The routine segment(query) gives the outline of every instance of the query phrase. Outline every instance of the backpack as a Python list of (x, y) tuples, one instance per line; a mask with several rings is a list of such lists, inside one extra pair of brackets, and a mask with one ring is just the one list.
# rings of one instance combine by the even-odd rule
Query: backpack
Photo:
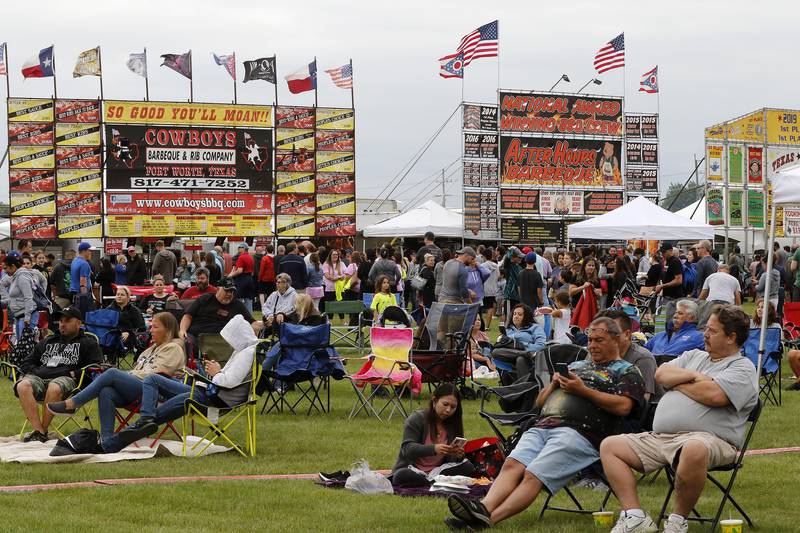
[(58, 440), (55, 446), (50, 452), (50, 456), (60, 456), (78, 454), (94, 454), (103, 453), (103, 449), (100, 443), (99, 435), (98, 431), (92, 429), (82, 428), (67, 436)]
[(696, 267), (695, 263), (689, 263), (687, 262), (682, 264), (682, 284), (684, 291), (688, 291), (693, 290), (697, 280)]
[(52, 313), (52, 303), (43, 291), (39, 284), (33, 281), (32, 285), (32, 289), (33, 299), (36, 304), (36, 311), (47, 311)]

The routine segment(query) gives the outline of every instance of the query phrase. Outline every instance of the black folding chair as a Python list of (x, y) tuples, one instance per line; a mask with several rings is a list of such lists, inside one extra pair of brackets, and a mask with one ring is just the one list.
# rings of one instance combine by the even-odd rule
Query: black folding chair
[[(707, 479), (722, 492), (722, 498), (713, 518), (701, 516), (694, 507), (691, 512), (692, 516), (686, 517), (687, 520), (705, 523), (711, 523), (711, 531), (716, 530), (727, 500), (739, 511), (748, 524), (750, 528), (754, 527), (752, 520), (731, 494), (736, 478), (743, 465), (743, 461), (762, 410), (763, 405), (760, 398), (749, 414), (748, 421), (749, 425), (744, 442), (734, 461), (730, 464), (710, 469), (707, 473)], [(657, 523), (661, 523), (666, 515), (666, 509), (674, 490), (675, 471), (670, 464), (664, 467), (669, 483), (669, 488), (661, 509)], [(730, 476), (726, 484), (715, 478), (711, 473), (730, 472)]]

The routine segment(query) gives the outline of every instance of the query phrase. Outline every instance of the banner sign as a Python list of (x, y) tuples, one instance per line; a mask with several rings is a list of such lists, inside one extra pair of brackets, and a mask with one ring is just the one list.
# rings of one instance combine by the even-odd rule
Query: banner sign
[(510, 214), (539, 214), (539, 189), (515, 189), (505, 188), (500, 190), (500, 211), (501, 215)]
[(717, 145), (707, 145), (706, 150), (706, 170), (707, 180), (712, 181), (722, 181), (722, 170), (723, 150), (723, 146)]
[(463, 129), (468, 130), (480, 130), (497, 132), (498, 128), (497, 115), (498, 111), (496, 106), (489, 106), (473, 104), (463, 104)]
[(750, 189), (747, 193), (747, 205), (748, 227), (764, 229), (764, 212), (765, 208), (764, 201), (764, 193), (761, 191)]
[(353, 195), (341, 194), (321, 194), (317, 193), (316, 200), (316, 210), (318, 214), (325, 215), (355, 215), (355, 198)]
[(565, 243), (565, 230), (566, 226), (564, 222), (560, 220), (539, 220), (520, 218), (509, 218), (503, 217), (501, 221), (500, 231), (502, 240), (511, 241), (517, 244), (525, 243), (540, 244)]
[(277, 215), (276, 229), (279, 237), (313, 237), (315, 230), (315, 217), (306, 215), (281, 215)]
[(55, 163), (57, 168), (72, 169), (101, 169), (102, 148), (98, 146), (79, 146), (77, 147), (57, 147), (56, 152)]
[(319, 194), (355, 194), (355, 176), (351, 173), (319, 173), (315, 175), (316, 191)]
[(54, 141), (53, 123), (36, 123), (18, 122), (16, 123), (9, 123), (8, 130), (9, 145), (16, 146), (16, 145), (35, 146), (52, 146)]
[(631, 168), (626, 166), (625, 173), (626, 174), (625, 187), (626, 191), (631, 192), (643, 192), (658, 193), (658, 169), (654, 168)]
[(102, 238), (102, 216), (60, 216), (58, 219), (58, 238), (77, 238), (81, 239), (92, 238)]
[(727, 211), (728, 215), (728, 226), (739, 227), (743, 226), (743, 190), (731, 189), (728, 192), (728, 207)]
[(464, 149), (463, 154), (465, 158), (490, 159), (497, 159), (498, 155), (498, 149), (497, 134), (486, 134), (464, 133)]
[(542, 133), (591, 136), (622, 137), (622, 98), (604, 97), (591, 97), (575, 95), (562, 95), (551, 93), (511, 92), (500, 91), (500, 116), (499, 131), (507, 132)]
[(727, 140), (732, 141), (742, 141), (756, 143), (760, 143), (764, 142), (764, 129), (763, 114), (760, 110), (756, 112), (728, 122), (724, 126)]
[(272, 234), (271, 224), (272, 216), (224, 215), (207, 215), (203, 216), (181, 215), (165, 215), (161, 216), (145, 215), (108, 215), (106, 219), (106, 235), (112, 237), (145, 237), (196, 236), (219, 237), (263, 236)]
[(55, 194), (50, 192), (34, 192), (30, 193), (12, 193), (10, 196), (10, 216), (37, 215), (55, 215), (56, 211), (55, 204)]
[(495, 188), (499, 187), (498, 172), (499, 165), (496, 163), (473, 162), (463, 161), (463, 185), (467, 187), (474, 187)]
[(316, 151), (352, 152), (355, 147), (354, 132), (343, 130), (318, 130), (316, 133)]
[(285, 215), (287, 214), (296, 215), (313, 215), (315, 211), (315, 196), (312, 194), (279, 194), (276, 195), (276, 213)]
[(96, 123), (57, 123), (55, 129), (55, 141), (58, 146), (99, 146), (101, 142), (100, 124)]
[(8, 148), (9, 154), (9, 164), (11, 169), (50, 169), (55, 168), (55, 149), (51, 146), (11, 146)]
[(732, 145), (728, 147), (728, 183), (735, 184), (742, 184), (743, 180), (743, 146)]
[(723, 189), (708, 189), (706, 194), (707, 212), (707, 216), (708, 224), (713, 225), (723, 225), (725, 220)]
[(622, 186), (622, 180), (619, 161), (622, 142), (584, 139), (574, 140), (567, 140), (547, 138), (528, 138), (516, 136), (501, 136), (500, 141), (501, 167), (501, 183), (508, 184), (578, 186)]
[(771, 182), (775, 177), (776, 173), (781, 170), (790, 168), (794, 165), (800, 162), (800, 149), (788, 148), (778, 148), (768, 147), (766, 165), (767, 173), (767, 177)]
[(302, 148), (297, 150), (276, 150), (275, 161), (276, 159), (276, 171), (295, 172), (313, 172), (315, 169), (315, 163), (314, 152)]
[(276, 175), (276, 192), (281, 193), (296, 193), (313, 194), (315, 191), (315, 177), (313, 172), (278, 172)]
[(59, 223), (62, 216), (89, 215), (101, 215), (102, 209), (101, 195), (98, 193), (67, 193), (59, 192), (56, 201), (56, 213), (59, 218)]
[(316, 108), (316, 130), (354, 130), (354, 109), (343, 108)]
[(784, 233), (786, 237), (800, 237), (800, 208), (794, 207), (784, 207), (784, 216), (783, 221)]
[(47, 122), (52, 123), (54, 120), (54, 103), (52, 99), (12, 98), (8, 98), (7, 102), (8, 116), (8, 122)]
[(335, 237), (354, 236), (356, 233), (356, 220), (355, 216), (339, 215), (325, 215), (316, 217), (316, 228), (317, 236), (322, 237)]
[(276, 119), (275, 124), (276, 128), (315, 129), (315, 117), (314, 108), (310, 107), (288, 107), (278, 106), (275, 111)]
[(124, 240), (120, 238), (109, 238), (104, 240), (104, 253), (107, 255), (119, 255), (123, 253), (123, 246)]
[(748, 183), (753, 184), (759, 184), (763, 182), (763, 147), (757, 147), (749, 146), (747, 150), (748, 156), (747, 160), (748, 176)]
[(15, 238), (20, 239), (24, 238), (29, 239), (44, 240), (56, 238), (56, 221), (54, 217), (42, 216), (25, 216), (21, 217), (11, 217), (11, 233)]
[(583, 196), (583, 191), (577, 190), (560, 190), (556, 191), (550, 190), (541, 190), (539, 197), (539, 210), (541, 215), (556, 215), (560, 216), (569, 215), (579, 215), (583, 214), (584, 205)]
[(55, 105), (55, 121), (61, 123), (99, 123), (101, 120), (100, 107), (99, 101), (95, 100), (56, 100)]
[[(767, 144), (781, 144), (800, 145), (800, 122), (798, 122), (798, 112), (783, 110), (766, 110), (767, 129)], [(758, 116), (761, 117), (761, 112), (758, 112)]]
[(276, 129), (276, 148), (290, 150), (300, 150), (298, 149), (314, 150), (314, 130), (298, 129)]
[(57, 187), (59, 191), (72, 192), (98, 192), (102, 190), (102, 170), (98, 169), (89, 169), (85, 170), (79, 169), (57, 169), (56, 176)]
[(111, 193), (105, 192), (106, 214), (117, 215), (149, 214), (158, 215), (208, 214), (233, 215), (272, 215), (272, 194), (254, 194), (199, 192), (141, 192)]
[(30, 170), (22, 169), (20, 170), (10, 170), (9, 175), (9, 186), (10, 192), (54, 192), (56, 188), (55, 170)]
[(353, 152), (316, 152), (316, 167), (317, 171), (334, 172), (354, 172), (355, 168), (355, 157)]
[(632, 142), (628, 141), (626, 144), (626, 165), (658, 166), (658, 143)]
[(151, 127), (143, 126), (106, 126), (107, 152), (107, 188), (112, 189), (226, 189), (268, 191), (272, 190), (272, 135), (270, 130)]
[(623, 205), (623, 191), (585, 191), (583, 201), (583, 212), (587, 215), (600, 215), (613, 210)]
[(497, 202), (498, 196), (496, 192), (488, 192), (464, 191), (464, 207), (463, 211), (464, 219), (464, 229), (472, 232), (476, 234), (481, 231), (498, 231), (497, 208)]
[(658, 139), (658, 114), (625, 114), (625, 135), (626, 139)]
[(103, 102), (105, 122), (109, 124), (162, 124), (196, 126), (200, 125), (211, 126), (257, 128), (271, 128), (273, 124), (273, 106), (268, 106), (233, 104), (213, 104), (178, 102), (105, 101)]

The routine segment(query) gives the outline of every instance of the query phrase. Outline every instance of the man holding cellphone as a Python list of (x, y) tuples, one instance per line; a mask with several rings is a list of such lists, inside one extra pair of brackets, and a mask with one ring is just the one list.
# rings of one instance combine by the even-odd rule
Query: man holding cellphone
[(557, 369), (550, 384), (539, 393), (535, 404), (541, 408), (540, 418), (534, 427), (525, 432), (505, 463), (486, 497), (479, 501), (453, 495), (448, 498), (448, 506), (454, 517), (447, 520), (449, 526), (454, 521), (473, 528), (489, 527), (521, 512), (533, 503), (543, 488), (553, 495), (566, 485), (579, 471), (599, 461), (599, 443), (607, 436), (621, 433), (623, 420), (641, 403), (644, 396), (644, 383), (638, 368), (621, 359), (618, 336), (622, 333), (616, 322), (610, 318), (602, 317), (594, 320), (587, 329), (590, 358)]

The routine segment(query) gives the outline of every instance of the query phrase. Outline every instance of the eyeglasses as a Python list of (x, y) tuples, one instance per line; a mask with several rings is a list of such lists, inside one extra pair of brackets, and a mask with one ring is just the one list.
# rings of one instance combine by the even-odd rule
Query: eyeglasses
[(280, 281), (276, 281), (276, 284), (288, 284), (288, 281), (282, 280), (278, 280)]

